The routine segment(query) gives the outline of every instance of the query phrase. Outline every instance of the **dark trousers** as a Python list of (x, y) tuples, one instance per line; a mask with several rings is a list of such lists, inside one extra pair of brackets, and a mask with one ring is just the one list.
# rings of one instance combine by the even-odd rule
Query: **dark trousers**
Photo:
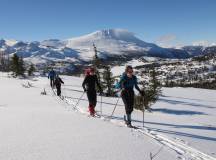
[(56, 86), (57, 92), (57, 96), (61, 96), (61, 86)]
[(97, 99), (96, 90), (87, 90), (87, 95), (89, 103), (89, 106), (94, 106), (95, 107), (97, 103)]
[(50, 85), (53, 89), (54, 85), (54, 78), (50, 78)]
[(121, 94), (123, 102), (125, 106), (125, 108), (126, 114), (131, 114), (133, 110), (134, 104), (134, 91), (132, 90), (123, 90)]

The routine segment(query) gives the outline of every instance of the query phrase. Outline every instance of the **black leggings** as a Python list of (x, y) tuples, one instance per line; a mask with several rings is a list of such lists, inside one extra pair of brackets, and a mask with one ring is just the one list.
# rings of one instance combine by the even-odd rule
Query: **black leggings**
[(50, 86), (53, 87), (54, 87), (54, 79), (52, 78), (50, 78)]
[(56, 86), (57, 92), (57, 96), (61, 96), (61, 86)]
[(89, 103), (89, 105), (93, 105), (95, 107), (97, 103), (97, 99), (96, 90), (87, 90), (87, 95)]
[(132, 90), (123, 90), (121, 94), (123, 102), (124, 102), (126, 114), (131, 114), (133, 110), (134, 104), (134, 91)]

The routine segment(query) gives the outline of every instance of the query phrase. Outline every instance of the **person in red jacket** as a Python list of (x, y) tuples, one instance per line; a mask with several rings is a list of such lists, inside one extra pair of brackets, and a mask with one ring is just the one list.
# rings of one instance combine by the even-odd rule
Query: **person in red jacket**
[(82, 86), (84, 90), (87, 94), (88, 99), (89, 103), (89, 111), (91, 116), (94, 116), (95, 114), (95, 109), (97, 102), (96, 85), (98, 86), (99, 90), (99, 91), (102, 95), (102, 89), (99, 83), (97, 75), (95, 73), (95, 69), (92, 67), (86, 71), (86, 75), (84, 80), (82, 84)]

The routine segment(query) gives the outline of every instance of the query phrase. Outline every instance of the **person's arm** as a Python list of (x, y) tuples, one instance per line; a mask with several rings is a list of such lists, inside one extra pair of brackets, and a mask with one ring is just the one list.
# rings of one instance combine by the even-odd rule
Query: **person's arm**
[(84, 90), (85, 92), (86, 90), (86, 89), (85, 85), (87, 81), (87, 76), (86, 76), (82, 84), (82, 86)]
[(135, 75), (134, 78), (135, 87), (140, 93), (141, 91), (138, 85), (137, 78)]
[(60, 82), (64, 84), (64, 83), (60, 77)]
[(135, 87), (139, 92), (143, 97), (144, 95), (144, 91), (141, 91), (138, 85), (137, 79), (136, 75), (134, 78), (135, 83)]
[(124, 86), (125, 80), (125, 75), (123, 74), (120, 78), (120, 83), (119, 81), (121, 89), (125, 90), (123, 89), (125, 89), (125, 84)]
[(50, 77), (50, 71), (48, 74), (48, 80)]

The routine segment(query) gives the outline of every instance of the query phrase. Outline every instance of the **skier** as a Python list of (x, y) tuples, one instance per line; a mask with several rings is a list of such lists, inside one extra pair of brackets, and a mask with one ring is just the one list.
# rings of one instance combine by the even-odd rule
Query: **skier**
[(140, 93), (143, 97), (144, 95), (144, 91), (141, 91), (139, 87), (138, 86), (137, 82), (137, 78), (134, 74), (133, 76), (133, 70), (132, 66), (127, 66), (124, 73), (123, 74), (120, 79), (120, 82), (119, 82), (121, 89), (122, 89), (121, 94), (122, 99), (125, 106), (126, 116), (124, 116), (125, 121), (127, 126), (130, 127), (132, 127), (131, 122), (131, 114), (133, 110), (134, 104), (134, 92), (133, 88), (135, 87)]
[(57, 75), (56, 76), (54, 83), (55, 86), (57, 90), (57, 96), (61, 96), (61, 83), (63, 83), (64, 85), (64, 83), (61, 78)]
[(95, 70), (92, 66), (91, 68), (86, 70), (86, 75), (84, 80), (82, 84), (84, 91), (85, 92), (87, 92), (87, 95), (89, 103), (89, 111), (91, 116), (95, 116), (95, 108), (97, 101), (96, 89), (96, 85), (98, 86), (100, 94), (102, 94), (102, 92), (103, 92), (98, 80), (97, 75), (95, 75)]
[(52, 89), (54, 86), (54, 81), (56, 77), (56, 72), (52, 69), (54, 68), (52, 68), (48, 75), (48, 79), (50, 79), (50, 85)]

